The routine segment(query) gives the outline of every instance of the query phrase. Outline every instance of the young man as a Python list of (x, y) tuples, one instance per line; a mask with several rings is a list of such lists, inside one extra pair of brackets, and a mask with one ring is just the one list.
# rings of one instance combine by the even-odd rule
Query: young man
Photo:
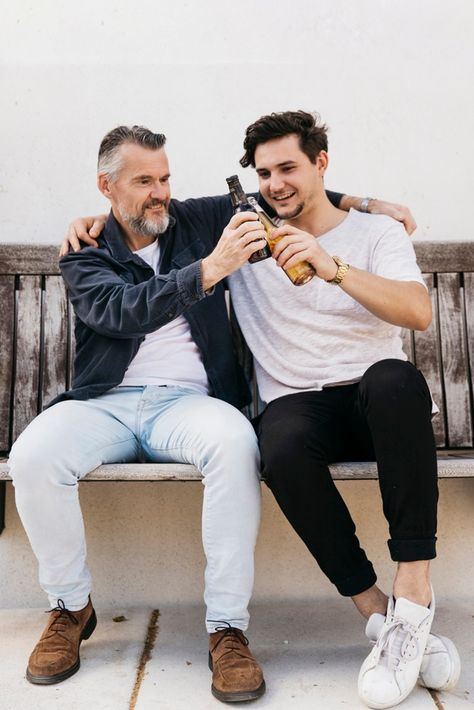
[[(340, 593), (352, 597), (361, 613), (369, 620), (367, 632), (377, 642), (359, 672), (359, 695), (372, 708), (388, 708), (404, 700), (416, 684), (427, 645), (435, 648), (443, 668), (434, 684), (449, 687), (458, 679), (459, 659), (450, 641), (429, 635), (435, 606), (429, 575), (429, 561), (435, 557), (437, 490), (436, 452), (431, 423), (432, 401), (424, 376), (408, 362), (401, 345), (400, 328), (426, 330), (431, 320), (430, 300), (417, 264), (411, 242), (400, 224), (385, 216), (370, 216), (353, 211), (348, 215), (330, 203), (325, 194), (324, 178), (328, 163), (326, 128), (312, 115), (301, 111), (266, 115), (247, 128), (242, 166), (252, 165), (257, 171), (261, 195), (284, 222), (272, 235), (279, 238), (271, 258), (254, 266), (244, 265), (229, 278), (234, 309), (254, 359), (260, 394), (267, 406), (256, 424), (260, 442), (263, 476), (293, 527)], [(390, 599), (376, 587), (374, 569), (359, 544), (352, 519), (331, 478), (328, 464), (337, 460), (377, 460), (384, 513), (389, 524), (391, 558), (398, 563)], [(303, 259), (312, 265), (317, 275), (307, 285), (295, 289), (282, 272)]]

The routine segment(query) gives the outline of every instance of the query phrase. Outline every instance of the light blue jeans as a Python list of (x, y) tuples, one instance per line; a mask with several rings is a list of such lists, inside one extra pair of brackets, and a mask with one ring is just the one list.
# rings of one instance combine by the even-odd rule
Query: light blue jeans
[(43, 412), (24, 431), (13, 446), (9, 461), (10, 473), (14, 484), (18, 511), (39, 564), (40, 584), (54, 607), (60, 597), (70, 610), (78, 610), (86, 605), (91, 586), (90, 574), (86, 563), (86, 549), (83, 520), (78, 497), (78, 480), (102, 463), (143, 461), (152, 462), (178, 462), (194, 464), (203, 474), (204, 494), (202, 520), (202, 538), (207, 561), (205, 576), (206, 629), (211, 633), (221, 620), (245, 631), (249, 617), (247, 609), (253, 586), (253, 557), (260, 516), (259, 452), (256, 437), (249, 421), (236, 409), (223, 401), (199, 394), (188, 388), (172, 386), (146, 386), (142, 387), (117, 387), (104, 395), (90, 400), (61, 402)]

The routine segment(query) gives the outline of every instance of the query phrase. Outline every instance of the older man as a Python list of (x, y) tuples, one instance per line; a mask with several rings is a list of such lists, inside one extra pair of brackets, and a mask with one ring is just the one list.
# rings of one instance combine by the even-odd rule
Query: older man
[(209, 636), (210, 665), (213, 669), (212, 693), (222, 701), (250, 700), (261, 696), (266, 688), (262, 673), (251, 653), (244, 632), (248, 624), (248, 604), (253, 584), (253, 558), (260, 513), (259, 456), (256, 437), (249, 421), (238, 411), (249, 400), (246, 384), (234, 358), (223, 287), (213, 273), (227, 273), (243, 264), (264, 242), (260, 224), (241, 226), (243, 216), (235, 216), (221, 238), (221, 233), (232, 213), (229, 199), (180, 202), (171, 200), (165, 137), (138, 126), (117, 128), (105, 136), (99, 149), (98, 186), (112, 206), (98, 249), (86, 248), (63, 258), (61, 268), (76, 315), (76, 357), (73, 387), (29, 425), (13, 446), (9, 462), (18, 510), (38, 562), (41, 587), (48, 595), (52, 610), (45, 630), (29, 659), (26, 678), (34, 684), (52, 684), (66, 679), (79, 669), (79, 645), (93, 633), (97, 619), (90, 598), (91, 580), (87, 565), (83, 523), (78, 496), (78, 481), (102, 463), (134, 461), (191, 463), (203, 473), (204, 494), (202, 535), (207, 561), (205, 576), (206, 625)]

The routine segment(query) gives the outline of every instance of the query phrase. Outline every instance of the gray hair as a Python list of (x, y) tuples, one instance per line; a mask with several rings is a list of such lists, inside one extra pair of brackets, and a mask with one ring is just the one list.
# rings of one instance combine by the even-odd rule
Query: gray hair
[(100, 145), (98, 156), (98, 173), (106, 175), (111, 182), (115, 182), (118, 178), (118, 174), (122, 166), (122, 160), (119, 154), (119, 150), (122, 144), (130, 143), (154, 150), (158, 150), (164, 146), (166, 139), (165, 134), (154, 133), (145, 127), (136, 125), (131, 127), (125, 126), (120, 126), (110, 131), (103, 139)]

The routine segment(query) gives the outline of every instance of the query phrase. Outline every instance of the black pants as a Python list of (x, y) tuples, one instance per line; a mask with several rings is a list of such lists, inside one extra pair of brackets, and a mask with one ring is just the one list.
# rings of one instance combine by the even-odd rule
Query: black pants
[(396, 561), (428, 560), (435, 557), (436, 514), (438, 497), (436, 452), (431, 421), (431, 398), (424, 376), (410, 363), (392, 359), (378, 362), (369, 368), (359, 383), (285, 396), (271, 402), (255, 423), (260, 443), (264, 478), (285, 515), (325, 573), (342, 595), (352, 596), (368, 589), (377, 580), (373, 567), (360, 546), (350, 514), (330, 475), (328, 463), (347, 460), (377, 460), (384, 514), (389, 524), (390, 539), (388, 543), (392, 559)]

